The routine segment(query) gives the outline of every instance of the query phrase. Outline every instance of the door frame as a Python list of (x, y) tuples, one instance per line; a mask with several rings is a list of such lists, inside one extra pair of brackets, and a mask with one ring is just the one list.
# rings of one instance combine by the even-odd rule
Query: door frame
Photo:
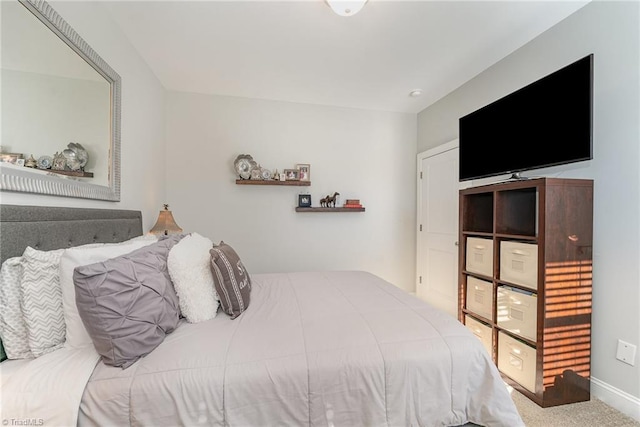
[(416, 218), (416, 260), (415, 283), (415, 295), (418, 296), (418, 288), (421, 284), (420, 282), (421, 270), (420, 261), (422, 253), (421, 247), (422, 247), (421, 241), (422, 235), (420, 228), (422, 216), (422, 181), (422, 161), (426, 159), (443, 153), (459, 147), (459, 139), (455, 137), (455, 139), (425, 151), (418, 153), (416, 159), (417, 183), (416, 187), (417, 191), (416, 196), (417, 213)]

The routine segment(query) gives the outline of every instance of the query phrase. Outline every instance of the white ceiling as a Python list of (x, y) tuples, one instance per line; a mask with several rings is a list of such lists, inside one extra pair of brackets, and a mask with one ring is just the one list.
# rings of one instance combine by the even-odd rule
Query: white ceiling
[[(171, 90), (378, 110), (417, 113), (585, 5), (589, 1), (505, 1), (431, 1), (369, 0), (360, 13), (349, 18), (335, 15), (323, 0), (253, 1), (128, 1), (105, 1), (104, 6), (167, 89)], [(421, 88), (424, 94), (417, 98), (408, 97), (409, 91)]]

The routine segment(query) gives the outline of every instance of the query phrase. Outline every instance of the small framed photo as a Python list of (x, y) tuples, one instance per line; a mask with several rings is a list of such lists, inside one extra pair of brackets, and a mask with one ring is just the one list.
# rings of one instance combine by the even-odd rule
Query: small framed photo
[(23, 159), (23, 155), (22, 154), (10, 153), (0, 153), (0, 162), (10, 163), (12, 164), (16, 164), (18, 159)]
[(310, 181), (310, 165), (308, 164), (298, 164), (296, 168), (299, 172), (299, 180), (302, 181)]
[(25, 159), (23, 158), (20, 158), (16, 159), (16, 163), (15, 161), (16, 166), (24, 166), (25, 164)]
[(298, 207), (311, 207), (311, 195), (307, 194), (302, 194), (298, 195)]
[(299, 179), (299, 171), (296, 169), (284, 169), (284, 173), (287, 181), (298, 181)]

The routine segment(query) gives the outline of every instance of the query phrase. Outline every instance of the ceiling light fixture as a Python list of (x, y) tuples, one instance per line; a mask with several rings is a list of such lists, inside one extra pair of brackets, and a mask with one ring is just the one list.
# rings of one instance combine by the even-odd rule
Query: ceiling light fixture
[(420, 89), (414, 89), (416, 90), (412, 90), (409, 94), (410, 97), (417, 97), (421, 96), (422, 92), (422, 90)]
[(329, 7), (337, 14), (341, 16), (352, 16), (356, 14), (363, 8), (365, 4), (368, 0), (325, 0)]

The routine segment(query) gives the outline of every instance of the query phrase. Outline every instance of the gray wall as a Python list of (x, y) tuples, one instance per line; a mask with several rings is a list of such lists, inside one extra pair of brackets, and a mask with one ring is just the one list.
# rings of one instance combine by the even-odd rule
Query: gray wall
[[(216, 241), (224, 240), (237, 250), (249, 272), (257, 273), (354, 269), (369, 271), (408, 291), (415, 291), (415, 180), (416, 115), (222, 96), (169, 91), (166, 102), (167, 172), (167, 197), (179, 225), (187, 231), (195, 231)], [(292, 168), (298, 163), (310, 163), (311, 187), (237, 186), (233, 161), (240, 154), (251, 154), (257, 163), (270, 170)], [(295, 213), (299, 193), (310, 193), (313, 206), (319, 206), (319, 199), (336, 191), (340, 193), (340, 200), (360, 199), (367, 211), (363, 213)]]
[(617, 340), (621, 339), (636, 345), (640, 345), (640, 277), (639, 273), (640, 247), (640, 178), (639, 173), (640, 147), (640, 56), (639, 30), (640, 2), (606, 2), (594, 1), (419, 114), (418, 119), (418, 153), (458, 137), (458, 118), (590, 53), (594, 53), (594, 90), (593, 161), (531, 172), (524, 174), (594, 179), (594, 268), (592, 346), (592, 381), (594, 394), (604, 400), (612, 396), (632, 410), (626, 412), (639, 417), (640, 377), (640, 354), (636, 358), (636, 366), (627, 365), (615, 359)]

